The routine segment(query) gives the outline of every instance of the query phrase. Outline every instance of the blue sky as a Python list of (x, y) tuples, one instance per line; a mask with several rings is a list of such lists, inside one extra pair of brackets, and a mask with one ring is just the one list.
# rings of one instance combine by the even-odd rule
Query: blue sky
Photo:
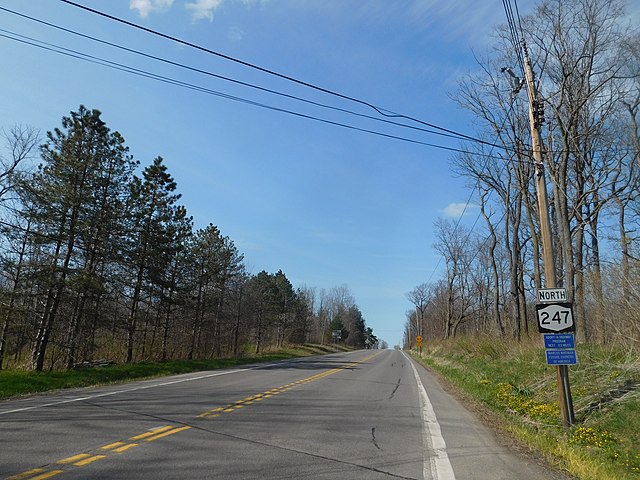
[[(391, 345), (401, 342), (405, 313), (411, 306), (405, 296), (414, 286), (440, 275), (432, 230), (437, 217), (457, 218), (470, 193), (465, 180), (455, 177), (448, 168), (451, 152), (322, 123), (185, 89), (70, 58), (0, 37), (0, 56), (3, 66), (0, 76), (0, 128), (24, 123), (45, 132), (59, 126), (61, 117), (83, 105), (101, 110), (109, 127), (122, 133), (134, 157), (146, 165), (157, 155), (163, 155), (197, 227), (214, 223), (237, 244), (251, 272), (283, 270), (296, 287), (305, 285), (319, 289), (345, 284), (350, 288), (370, 327)], [(471, 120), (451, 99), (459, 76), (475, 69), (474, 52), (483, 54), (490, 45), (492, 27), (505, 21), (501, 2), (409, 0), (189, 0), (84, 0), (85, 5), (208, 48), (367, 102), (463, 133), (474, 134)], [(0, 0), (1, 7), (176, 62), (345, 109), (376, 116), (371, 109), (309, 89), (151, 35), (53, 0)], [(136, 56), (0, 11), (0, 28), (231, 95), (325, 119), (430, 143), (458, 147), (457, 141), (288, 100)], [(472, 224), (478, 210), (471, 207), (461, 222)], [(529, 13), (530, 2), (520, 2), (521, 14)]]

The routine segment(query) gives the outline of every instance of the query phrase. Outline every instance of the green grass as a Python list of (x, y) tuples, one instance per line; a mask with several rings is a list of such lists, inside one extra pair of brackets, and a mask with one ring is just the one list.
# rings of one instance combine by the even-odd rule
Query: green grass
[(263, 354), (232, 359), (194, 360), (188, 360), (110, 365), (100, 367), (48, 372), (18, 371), (4, 370), (0, 372), (0, 399), (61, 389), (83, 387), (122, 382), (185, 373), (226, 368), (260, 362), (264, 362), (345, 351), (345, 347), (306, 344), (301, 346), (292, 346)]
[(465, 395), (475, 400), (490, 412), (495, 423), (546, 458), (550, 463), (583, 480), (618, 480), (640, 478), (640, 357), (615, 348), (590, 345), (577, 345), (579, 364), (570, 368), (570, 379), (577, 423), (569, 429), (562, 427), (559, 413), (556, 368), (546, 365), (544, 351), (539, 340), (521, 343), (497, 338), (471, 338), (465, 337), (446, 342), (430, 343), (423, 351), (422, 361), (440, 374)]

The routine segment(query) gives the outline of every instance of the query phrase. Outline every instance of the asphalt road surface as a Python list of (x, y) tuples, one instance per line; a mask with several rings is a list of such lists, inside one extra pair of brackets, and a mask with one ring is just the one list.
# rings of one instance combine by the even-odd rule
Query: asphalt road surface
[(385, 350), (343, 353), (209, 372), (201, 372), (122, 385), (69, 391), (0, 402), (0, 478), (32, 480), (111, 479), (423, 479), (444, 480), (557, 479), (563, 477), (502, 446), (495, 436), (454, 398), (445, 392), (428, 372), (399, 351)]

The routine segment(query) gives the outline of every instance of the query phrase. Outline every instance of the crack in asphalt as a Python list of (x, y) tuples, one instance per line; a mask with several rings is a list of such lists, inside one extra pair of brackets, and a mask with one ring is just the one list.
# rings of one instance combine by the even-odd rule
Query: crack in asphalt
[(375, 433), (375, 427), (372, 427), (371, 431), (372, 441), (374, 445), (378, 450), (382, 450), (382, 449), (379, 445), (376, 440)]
[(395, 386), (395, 387), (391, 393), (389, 397), (389, 401), (390, 400), (393, 398), (399, 387), (401, 382), (401, 378), (398, 378), (397, 382)]
[[(418, 480), (415, 478), (392, 473), (378, 468), (338, 459), (298, 449), (273, 444), (218, 431), (195, 424), (189, 422), (185, 422), (156, 415), (143, 413), (110, 406), (101, 405), (85, 402), (91, 405), (102, 408), (124, 412), (151, 418), (162, 421), (184, 426), (188, 426), (195, 430), (210, 434), (245, 442), (260, 446), (269, 447), (276, 449), (299, 454), (348, 466), (355, 467), (377, 473), (383, 474), (391, 478), (395, 478), (405, 480)], [(374, 444), (378, 449), (382, 450), (377, 444), (375, 440), (375, 426), (372, 430)]]
[(205, 432), (230, 438), (262, 446), (265, 446), (277, 449), (300, 454), (336, 463), (350, 466), (386, 475), (392, 478), (396, 478), (406, 480), (418, 480), (413, 477), (409, 477), (385, 471), (378, 468), (359, 464), (352, 462), (338, 459), (302, 450), (272, 444), (225, 433), (220, 432), (202, 427), (192, 425), (192, 428)]
[[(97, 403), (88, 399), (77, 399), (76, 401), (80, 404), (88, 405), (99, 409), (110, 410), (153, 419), (177, 425), (185, 426), (209, 434), (219, 436), (253, 444), (264, 447), (268, 447), (288, 452), (294, 453), (338, 464), (381, 474), (390, 478), (394, 478), (406, 480), (418, 480), (415, 478), (393, 473), (371, 466), (359, 464), (351, 461), (343, 460), (299, 449), (288, 447), (222, 432), (196, 424), (190, 421), (182, 421), (175, 419), (169, 419), (164, 416), (140, 412), (133, 409)], [(373, 445), (379, 450), (383, 450), (377, 442), (375, 435), (375, 427), (372, 427), (371, 433)], [(89, 452), (97, 450), (100, 447), (94, 446), (83, 450)], [(393, 392), (392, 396), (398, 388), (400, 383), (400, 378)], [(47, 468), (55, 462), (52, 462), (42, 466)]]
[[(253, 444), (299, 454), (335, 463), (366, 470), (377, 473), (383, 474), (391, 478), (395, 478), (405, 480), (418, 480), (415, 478), (392, 473), (378, 468), (338, 459), (298, 449), (273, 444), (218, 431), (211, 429), (189, 422), (185, 422), (156, 415), (138, 412), (122, 408), (111, 406), (101, 405), (90, 402), (82, 402), (96, 407), (123, 412), (146, 417), (183, 426), (188, 426), (195, 430)], [(375, 427), (372, 427), (372, 434), (374, 445), (381, 450), (375, 439)], [(91, 448), (86, 451), (91, 451)]]

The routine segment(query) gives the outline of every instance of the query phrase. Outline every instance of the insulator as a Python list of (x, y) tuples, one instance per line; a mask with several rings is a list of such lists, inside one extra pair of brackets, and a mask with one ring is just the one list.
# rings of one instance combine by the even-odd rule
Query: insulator
[(544, 102), (542, 101), (534, 101), (533, 103), (534, 117), (537, 125), (541, 125), (545, 123)]

